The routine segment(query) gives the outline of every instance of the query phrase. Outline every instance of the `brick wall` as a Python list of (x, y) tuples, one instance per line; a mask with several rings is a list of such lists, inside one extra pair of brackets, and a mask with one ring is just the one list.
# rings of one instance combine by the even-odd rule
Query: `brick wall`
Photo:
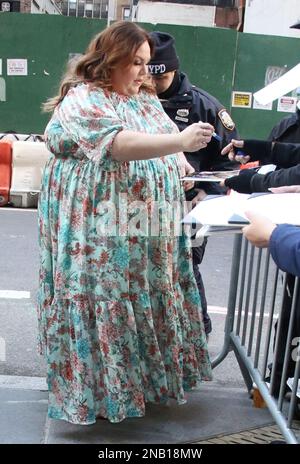
[(31, 11), (31, 0), (20, 0), (20, 12), (23, 13), (30, 13)]
[(215, 23), (216, 26), (219, 27), (229, 28), (236, 29), (239, 23), (239, 12), (237, 8), (216, 8)]

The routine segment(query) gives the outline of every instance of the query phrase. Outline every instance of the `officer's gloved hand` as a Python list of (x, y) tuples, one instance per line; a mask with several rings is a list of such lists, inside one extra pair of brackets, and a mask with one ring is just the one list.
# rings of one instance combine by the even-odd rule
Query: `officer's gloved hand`
[(239, 175), (233, 176), (225, 180), (224, 184), (225, 182), (226, 187), (230, 188), (240, 193), (252, 193), (251, 181), (252, 177), (258, 172), (254, 169), (244, 169), (242, 170), (241, 170)]

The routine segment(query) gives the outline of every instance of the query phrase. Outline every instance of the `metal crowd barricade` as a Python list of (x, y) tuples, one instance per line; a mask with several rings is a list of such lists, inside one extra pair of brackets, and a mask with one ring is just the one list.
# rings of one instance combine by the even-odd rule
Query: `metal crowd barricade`
[[(250, 395), (253, 391), (253, 386), (258, 389), (269, 410), (285, 439), (287, 443), (295, 444), (300, 442), (300, 417), (295, 416), (300, 409), (300, 383), (299, 379), (300, 369), (300, 292), (299, 279), (280, 271), (271, 258), (268, 250), (255, 248), (240, 234), (235, 234), (228, 302), (228, 311), (225, 326), (224, 344), (220, 353), (213, 361), (213, 368), (221, 363), (230, 351), (234, 352)], [(272, 363), (270, 382), (267, 383), (267, 369)], [(292, 389), (287, 387), (287, 381), (291, 373), (291, 364), (293, 372), (293, 380), (289, 380)], [(275, 385), (278, 379), (274, 377), (276, 369), (280, 369), (279, 385)]]
[(44, 141), (44, 139), (43, 135), (39, 134), (20, 134), (13, 131), (9, 131), (4, 133), (0, 133), (0, 140), (9, 140), (13, 142), (16, 141), (25, 141), (40, 142)]

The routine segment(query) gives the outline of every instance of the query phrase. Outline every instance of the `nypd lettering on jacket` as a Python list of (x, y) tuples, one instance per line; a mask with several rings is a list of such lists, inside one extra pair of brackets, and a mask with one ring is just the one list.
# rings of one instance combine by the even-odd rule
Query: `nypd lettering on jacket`
[(166, 69), (166, 65), (162, 63), (163, 64), (160, 64), (148, 65), (149, 70), (150, 74), (161, 74), (165, 73)]

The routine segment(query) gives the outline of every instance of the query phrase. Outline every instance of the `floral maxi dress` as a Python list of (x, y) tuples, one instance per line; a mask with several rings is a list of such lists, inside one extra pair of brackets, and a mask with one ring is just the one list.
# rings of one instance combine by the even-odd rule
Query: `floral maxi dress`
[[(48, 416), (78, 424), (93, 424), (98, 415), (117, 423), (127, 417), (142, 417), (145, 413), (145, 402), (165, 403), (172, 397), (180, 403), (185, 402), (185, 392), (197, 386), (200, 380), (211, 380), (211, 370), (201, 313), (201, 303), (193, 274), (189, 239), (183, 234), (153, 233), (150, 222), (156, 205), (162, 205), (162, 217), (168, 227), (172, 223), (164, 208), (175, 201), (183, 203), (184, 195), (180, 181), (176, 155), (144, 160), (121, 162), (114, 160), (111, 155), (112, 142), (120, 130), (130, 130), (154, 134), (175, 132), (176, 127), (164, 112), (157, 97), (144, 92), (128, 97), (81, 84), (70, 90), (55, 111), (45, 131), (47, 147), (52, 153), (45, 167), (39, 204), (40, 279), (38, 305), (40, 347), (46, 358), (49, 393)], [(135, 220), (135, 233), (128, 229), (128, 223)], [(144, 216), (139, 216), (141, 208), (132, 205), (145, 205)]]

